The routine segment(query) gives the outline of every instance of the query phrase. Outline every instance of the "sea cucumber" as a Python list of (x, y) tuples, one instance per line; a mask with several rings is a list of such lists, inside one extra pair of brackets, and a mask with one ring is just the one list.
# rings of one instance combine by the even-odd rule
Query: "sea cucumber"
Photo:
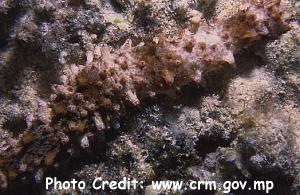
[(155, 37), (152, 42), (144, 42), (136, 46), (132, 46), (131, 40), (127, 40), (120, 49), (113, 50), (108, 46), (98, 46), (94, 52), (100, 54), (100, 60), (93, 61), (92, 53), (89, 54), (88, 64), (78, 71), (78, 75), (58, 88), (64, 90), (56, 90), (56, 94), (64, 94), (71, 98), (75, 98), (74, 94), (82, 94), (84, 101), (92, 101), (98, 105), (107, 105), (107, 102), (129, 102), (135, 106), (139, 105), (142, 98), (177, 90), (186, 85), (192, 83), (201, 84), (205, 74), (209, 73), (228, 66), (234, 66), (235, 62), (234, 55), (242, 49), (247, 47), (264, 37), (270, 37), (275, 36), (289, 29), (289, 21), (291, 16), (287, 11), (286, 6), (279, 0), (269, 0), (265, 1), (255, 0), (245, 0), (243, 9), (239, 12), (228, 19), (221, 20), (217, 18), (213, 18), (213, 22), (209, 23), (203, 18), (199, 17), (189, 28), (181, 30), (171, 36), (160, 34)]

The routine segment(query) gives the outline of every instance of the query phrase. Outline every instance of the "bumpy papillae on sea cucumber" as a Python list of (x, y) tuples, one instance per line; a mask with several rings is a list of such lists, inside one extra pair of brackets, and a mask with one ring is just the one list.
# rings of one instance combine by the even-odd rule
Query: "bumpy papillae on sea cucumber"
[[(234, 66), (235, 62), (234, 55), (244, 48), (266, 36), (274, 36), (289, 28), (290, 13), (286, 12), (286, 8), (280, 0), (245, 0), (244, 5), (244, 9), (235, 15), (228, 19), (220, 20), (216, 17), (213, 22), (208, 24), (204, 18), (200, 19), (198, 24), (190, 28), (181, 30), (176, 34), (172, 36), (168, 36), (164, 34), (160, 34), (151, 42), (142, 43), (133, 47), (129, 39), (120, 49), (114, 50), (107, 46), (101, 46), (97, 48), (98, 52), (101, 56), (99, 60), (89, 63), (79, 71), (76, 80), (72, 80), (66, 83), (66, 85), (58, 87), (57, 93), (67, 94), (68, 97), (74, 98), (73, 94), (80, 92), (88, 102), (91, 97), (96, 105), (105, 105), (114, 99), (118, 99), (118, 101), (127, 101), (134, 105), (139, 105), (142, 98), (180, 89), (181, 87), (192, 83), (201, 84), (205, 74), (217, 70), (226, 66)], [(96, 94), (90, 94), (93, 90)]]
[[(136, 107), (144, 97), (152, 97), (158, 94), (171, 94), (182, 87), (192, 83), (201, 84), (206, 74), (228, 67), (235, 67), (235, 61), (234, 56), (244, 48), (246, 48), (265, 37), (276, 37), (289, 29), (290, 21), (292, 17), (286, 5), (281, 0), (245, 0), (241, 11), (227, 19), (221, 19), (215, 18), (209, 25), (204, 18), (200, 18), (188, 28), (179, 31), (170, 37), (162, 33), (158, 35), (151, 41), (132, 46), (130, 39), (120, 48), (114, 50), (104, 45), (96, 47), (94, 53), (88, 53), (88, 63), (84, 66), (71, 65), (65, 70), (65, 74), (62, 78), (62, 84), (53, 86), (54, 91), (50, 105), (50, 111), (52, 115), (49, 121), (42, 120), (41, 125), (35, 126), (34, 130), (28, 129), (22, 134), (18, 140), (14, 140), (9, 143), (8, 150), (0, 151), (0, 178), (15, 178), (19, 173), (28, 172), (35, 172), (35, 170), (42, 170), (53, 163), (61, 145), (67, 145), (74, 139), (68, 135), (93, 136), (93, 128), (100, 132), (107, 128), (106, 123), (110, 119), (104, 116), (102, 112), (119, 112), (126, 102)], [(88, 147), (87, 139), (82, 139), (81, 147)], [(99, 55), (98, 60), (93, 60), (93, 55)]]

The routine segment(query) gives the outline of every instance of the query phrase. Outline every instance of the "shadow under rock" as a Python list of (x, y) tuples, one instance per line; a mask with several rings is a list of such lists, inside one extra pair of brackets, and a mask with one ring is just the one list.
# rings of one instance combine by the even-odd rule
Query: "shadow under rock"
[(255, 68), (263, 66), (265, 63), (261, 57), (257, 55), (255, 55), (252, 51), (248, 49), (247, 51), (246, 49), (241, 52), (235, 57), (236, 61), (236, 65), (237, 65), (236, 69), (236, 73), (237, 75), (246, 77), (250, 75), (251, 73)]

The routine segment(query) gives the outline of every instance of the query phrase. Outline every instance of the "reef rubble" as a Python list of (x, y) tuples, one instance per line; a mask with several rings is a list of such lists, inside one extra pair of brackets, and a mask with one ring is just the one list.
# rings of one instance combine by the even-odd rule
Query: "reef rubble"
[[(277, 192), (299, 192), (300, 149), (299, 125), (297, 119), (300, 115), (299, 104), (299, 46), (300, 42), (297, 3), (285, 0), (239, 0), (234, 3), (230, 0), (202, 1), (183, 0), (176, 2), (164, 0), (143, 1), (103, 0), (72, 0), (62, 1), (32, 0), (21, 2), (14, 0), (3, 0), (0, 5), (0, 67), (0, 192), (18, 193), (15, 187), (23, 188), (25, 194), (44, 193), (44, 176), (58, 175), (61, 179), (78, 178), (90, 183), (93, 178), (100, 176), (108, 179), (135, 178), (148, 182), (152, 180), (179, 179), (215, 180), (220, 184), (227, 179), (271, 179), (275, 181)], [(47, 192), (51, 194), (63, 193), (52, 189)], [(82, 193), (93, 193), (93, 189), (87, 188)], [(179, 193), (191, 193), (186, 190)]]

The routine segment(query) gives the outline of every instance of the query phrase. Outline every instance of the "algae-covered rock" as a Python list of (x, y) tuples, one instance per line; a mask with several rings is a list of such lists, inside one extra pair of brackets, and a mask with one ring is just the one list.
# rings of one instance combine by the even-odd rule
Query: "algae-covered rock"
[[(273, 180), (275, 186), (270, 194), (297, 194), (300, 190), (300, 126), (299, 27), (299, 2), (286, 0), (210, 0), (25, 0), (1, 0), (0, 8), (0, 193), (7, 194), (195, 194), (203, 193), (216, 194), (224, 193), (223, 185), (224, 181), (238, 181)], [(182, 189), (178, 190), (155, 190), (150, 181), (188, 181), (212, 180), (216, 182), (217, 189), (211, 191)], [(137, 190), (110, 190), (98, 191), (93, 188), (93, 180), (98, 177), (108, 180), (121, 180), (125, 177), (142, 181), (145, 187)], [(86, 183), (86, 188), (58, 190), (53, 186), (46, 190), (45, 177), (55, 177), (64, 182), (75, 178)], [(232, 194), (246, 194), (241, 190), (235, 190)]]

